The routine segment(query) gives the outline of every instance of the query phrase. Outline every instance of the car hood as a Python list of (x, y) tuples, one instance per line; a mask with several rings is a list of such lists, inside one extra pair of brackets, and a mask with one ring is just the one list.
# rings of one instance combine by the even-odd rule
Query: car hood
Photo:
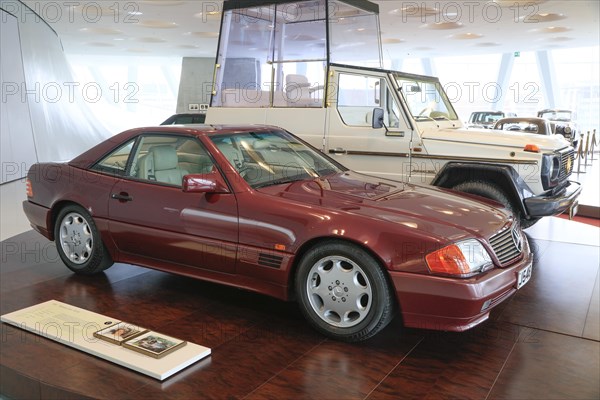
[(350, 213), (402, 225), (406, 228), (423, 231), (446, 240), (458, 240), (466, 236), (487, 236), (502, 229), (511, 217), (498, 203), (480, 201), (466, 195), (460, 195), (450, 191), (429, 186), (420, 186), (383, 179), (353, 172), (346, 172), (324, 178), (262, 188), (261, 192), (312, 205), (323, 206), (329, 210), (341, 213)]
[(550, 152), (562, 149), (570, 145), (561, 135), (544, 135), (503, 131), (489, 129), (431, 129), (433, 130), (425, 129), (422, 135), (423, 141), (431, 140), (453, 142), (461, 142), (473, 144), (477, 143), (522, 149), (528, 144), (535, 144), (544, 152)]

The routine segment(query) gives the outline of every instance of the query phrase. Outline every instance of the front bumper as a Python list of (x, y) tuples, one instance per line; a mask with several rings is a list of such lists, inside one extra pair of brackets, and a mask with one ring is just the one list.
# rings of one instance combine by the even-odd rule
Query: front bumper
[(467, 279), (456, 279), (400, 272), (390, 272), (400, 307), (405, 327), (450, 331), (462, 331), (472, 328), (488, 319), (490, 311), (517, 291), (517, 283), (519, 272), (531, 267), (533, 260), (533, 255), (530, 251), (529, 244), (524, 240), (523, 258), (508, 268), (496, 268), (478, 277)]
[(568, 185), (565, 190), (556, 195), (531, 197), (524, 200), (525, 206), (530, 217), (540, 217), (556, 215), (560, 214), (573, 207), (577, 204), (577, 199), (581, 192), (581, 184), (574, 181), (569, 181)]

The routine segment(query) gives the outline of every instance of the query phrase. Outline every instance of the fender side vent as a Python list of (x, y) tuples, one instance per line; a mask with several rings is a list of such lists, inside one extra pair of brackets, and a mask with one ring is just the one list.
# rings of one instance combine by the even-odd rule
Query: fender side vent
[(283, 258), (283, 257), (271, 254), (261, 253), (259, 255), (258, 264), (266, 267), (275, 268), (280, 268)]

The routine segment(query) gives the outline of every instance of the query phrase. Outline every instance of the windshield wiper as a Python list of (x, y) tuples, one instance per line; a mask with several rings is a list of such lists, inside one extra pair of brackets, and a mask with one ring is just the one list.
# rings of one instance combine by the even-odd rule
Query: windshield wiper
[(301, 178), (297, 177), (295, 178), (283, 178), (255, 185), (254, 188), (257, 188), (256, 189), (265, 187), (270, 186), (284, 184), (299, 181), (307, 179), (303, 177)]
[(414, 117), (416, 121), (425, 121), (423, 120), (435, 121), (435, 119), (434, 119), (429, 116), (423, 115), (413, 115), (413, 119)]

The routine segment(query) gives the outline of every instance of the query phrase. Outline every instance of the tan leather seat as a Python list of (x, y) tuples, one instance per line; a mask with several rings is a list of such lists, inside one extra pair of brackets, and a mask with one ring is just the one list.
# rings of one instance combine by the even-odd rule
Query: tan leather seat
[(288, 74), (286, 77), (286, 81), (285, 92), (288, 106), (293, 107), (317, 107), (321, 105), (321, 100), (317, 94), (320, 88), (312, 88), (311, 84), (306, 76), (298, 74)]
[(150, 147), (148, 154), (140, 158), (138, 162), (138, 178), (177, 185), (181, 185), (183, 177), (189, 173), (188, 171), (179, 167), (178, 162), (178, 157), (176, 151), (173, 147), (165, 145)]

